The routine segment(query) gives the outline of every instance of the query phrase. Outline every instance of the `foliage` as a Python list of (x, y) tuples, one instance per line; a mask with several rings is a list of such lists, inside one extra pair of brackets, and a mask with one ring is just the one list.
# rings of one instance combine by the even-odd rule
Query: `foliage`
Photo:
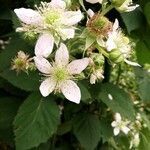
[[(58, 69), (60, 71), (52, 73), (60, 80), (55, 86), (53, 93), (49, 92), (49, 96), (46, 97), (42, 94), (40, 85), (42, 80), (43, 81), (52, 75), (41, 71), (35, 61), (35, 46), (40, 35), (46, 32), (47, 25), (42, 31), (34, 32), (29, 32), (30, 30), (23, 32), (16, 32), (16, 28), (21, 26), (25, 28), (26, 24), (20, 22), (13, 10), (22, 7), (35, 9), (35, 5), (39, 6), (42, 0), (32, 0), (20, 1), (2, 0), (0, 8), (0, 89), (0, 149), (3, 150), (67, 150), (101, 150), (105, 149), (118, 150), (125, 150), (129, 149), (142, 150), (150, 150), (150, 115), (150, 53), (150, 4), (149, 0), (141, 0), (133, 1), (139, 5), (139, 7), (129, 12), (125, 12), (120, 7), (125, 0), (123, 0), (118, 3), (114, 0), (103, 0), (93, 4), (85, 0), (64, 0), (67, 5), (66, 10), (75, 11), (80, 9), (83, 16), (82, 20), (78, 21), (76, 25), (61, 25), (59, 21), (59, 29), (63, 28), (67, 29), (76, 30), (73, 38), (68, 38), (72, 32), (64, 33), (59, 33), (55, 34), (49, 26), (49, 33), (55, 41), (52, 51), (47, 60), (53, 63), (54, 72)], [(65, 43), (67, 47), (70, 58), (68, 63), (77, 59), (81, 60), (75, 71), (81, 68), (77, 73), (64, 72), (57, 66), (55, 54), (61, 43)], [(60, 85), (70, 78), (77, 86), (74, 97), (81, 93), (81, 100), (79, 104), (75, 104), (76, 100), (70, 100), (70, 94), (68, 91), (74, 87), (70, 87), (64, 92)], [(109, 34), (113, 31), (114, 22), (117, 17), (120, 28), (115, 31), (118, 35), (121, 46), (107, 51), (107, 45), (112, 40), (113, 34)], [(115, 121), (121, 123), (120, 132), (116, 137), (114, 134), (115, 127), (111, 124)], [(124, 55), (120, 50), (123, 46), (124, 49), (131, 47), (132, 51), (128, 56)], [(127, 122), (126, 127), (131, 130), (126, 134), (121, 130), (123, 122)], [(95, 13), (96, 19), (89, 16), (87, 12), (90, 7)], [(84, 57), (89, 58), (89, 64), (84, 66), (82, 62)], [(121, 115), (120, 121), (116, 116), (116, 112)], [(64, 63), (65, 59), (60, 57), (60, 62)], [(47, 39), (45, 39), (41, 48), (44, 47)], [(140, 135), (138, 139), (134, 138), (136, 134)], [(126, 63), (126, 60), (133, 60), (133, 62)], [(134, 66), (129, 65), (135, 61)], [(52, 88), (48, 83), (46, 87)], [(56, 11), (54, 16), (58, 18)], [(25, 53), (20, 55), (20, 51)], [(65, 54), (64, 50), (61, 56)], [(53, 21), (53, 17), (49, 22)], [(67, 69), (67, 65), (63, 68)]]

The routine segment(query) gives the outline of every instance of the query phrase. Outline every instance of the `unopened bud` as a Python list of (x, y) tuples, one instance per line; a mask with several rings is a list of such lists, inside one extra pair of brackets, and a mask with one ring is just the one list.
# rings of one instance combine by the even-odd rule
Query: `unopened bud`
[(116, 63), (120, 63), (125, 60), (124, 59), (124, 58), (121, 52), (117, 49), (112, 49), (114, 50), (111, 50), (109, 54), (109, 58), (112, 62)]
[(95, 65), (99, 67), (103, 66), (104, 62), (104, 56), (101, 54), (97, 53), (93, 53), (91, 56), (92, 59)]
[(120, 7), (126, 0), (112, 0), (112, 4), (116, 7)]

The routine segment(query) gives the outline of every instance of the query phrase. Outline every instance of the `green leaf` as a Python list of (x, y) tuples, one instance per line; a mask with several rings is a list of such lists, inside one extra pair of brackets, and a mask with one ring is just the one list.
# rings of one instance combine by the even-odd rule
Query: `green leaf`
[(35, 91), (39, 89), (40, 84), (39, 79), (40, 81), (40, 77), (38, 73), (36, 72), (31, 72), (28, 74), (23, 72), (18, 74), (16, 72), (9, 69), (5, 70), (1, 73), (0, 74), (1, 78), (2, 77), (8, 81), (15, 86), (23, 90), (28, 91)]
[(146, 72), (147, 71), (140, 69), (142, 68), (137, 68), (136, 67), (135, 72), (138, 82), (137, 81), (138, 86), (138, 89), (139, 93), (138, 91), (140, 98), (145, 102), (149, 102), (150, 104), (150, 91), (149, 93), (150, 85), (150, 73)]
[(22, 72), (17, 75), (17, 73), (16, 72), (11, 70), (11, 66), (12, 60), (17, 54), (17, 52), (21, 50), (28, 54), (32, 54), (33, 52), (30, 46), (16, 34), (17, 35), (12, 36), (12, 38), (9, 44), (9, 45), (6, 46), (5, 50), (0, 53), (0, 76), (7, 80), (8, 81), (15, 86), (24, 90), (29, 91), (33, 91), (38, 90), (40, 84), (39, 79), (40, 81), (40, 77), (37, 72), (29, 72), (29, 74)]
[(90, 102), (92, 99), (88, 86), (89, 85), (84, 82), (79, 82), (78, 84), (80, 88), (81, 92), (81, 100), (86, 103)]
[(146, 3), (146, 4), (144, 8), (144, 13), (146, 17), (148, 23), (150, 26), (150, 2)]
[(107, 118), (100, 120), (100, 124), (101, 130), (100, 129), (101, 133), (101, 136), (103, 140), (103, 144), (104, 143), (110, 139), (112, 136), (113, 138), (113, 131), (111, 125), (112, 124), (105, 119)]
[(150, 141), (149, 143), (150, 139), (150, 130), (149, 130), (146, 128), (141, 131), (140, 144), (138, 150), (150, 150)]
[(145, 39), (140, 40), (136, 45), (136, 49), (135, 47), (137, 59), (140, 64), (142, 64), (149, 63), (150, 65), (150, 45), (148, 44), (150, 41), (149, 39), (150, 37), (147, 37), (147, 40), (146, 38), (145, 36)]
[(94, 149), (97, 145), (100, 139), (101, 134), (100, 133), (100, 128), (101, 130), (100, 123), (100, 122), (97, 116), (90, 114), (77, 114), (79, 115), (74, 118), (73, 127), (74, 133), (75, 135), (79, 141), (81, 145), (82, 146), (87, 150), (94, 150)]
[(136, 8), (138, 9), (136, 9), (133, 11), (129, 12), (121, 13), (121, 16), (124, 22), (128, 32), (129, 33), (134, 30), (138, 29), (139, 28), (143, 25), (143, 19), (144, 17), (140, 9)]
[(6, 47), (0, 54), (0, 71), (2, 71), (6, 69), (10, 68), (12, 61), (12, 59), (17, 55), (17, 51), (18, 52), (21, 50), (28, 53), (31, 52), (29, 53), (33, 53), (32, 49), (31, 48), (25, 41), (20, 38), (18, 34), (17, 34), (13, 36), (12, 35), (10, 43), (6, 46)]
[(29, 149), (35, 147), (37, 147), (40, 143), (44, 143), (45, 142), (56, 132), (58, 124), (59, 124), (60, 120), (60, 114), (58, 106), (54, 103), (53, 99), (46, 97), (48, 98), (45, 98), (41, 97), (41, 95), (37, 93), (34, 93), (30, 95), (21, 106), (17, 115), (14, 122), (15, 132), (14, 130), (15, 134), (16, 138), (15, 137), (16, 145), (16, 150), (24, 150)]
[[(112, 111), (120, 113), (121, 115), (129, 119), (134, 120), (135, 118), (135, 112), (133, 106), (133, 104), (131, 100), (129, 95), (123, 90), (119, 88), (118, 87), (118, 86), (108, 83), (101, 85), (101, 90), (98, 96), (100, 101), (101, 99), (111, 110), (112, 108)], [(113, 99), (109, 98), (111, 94), (112, 98)]]
[(13, 137), (14, 139), (13, 130), (13, 121), (17, 113), (17, 111), (19, 107), (21, 102), (17, 99), (13, 97), (4, 97), (2, 98), (1, 96), (0, 101), (0, 140), (5, 142), (9, 142), (10, 144), (13, 143)]

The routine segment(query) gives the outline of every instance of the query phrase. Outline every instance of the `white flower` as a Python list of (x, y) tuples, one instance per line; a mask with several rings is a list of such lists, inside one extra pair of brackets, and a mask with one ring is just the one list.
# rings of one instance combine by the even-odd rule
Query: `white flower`
[(114, 127), (114, 131), (113, 131), (115, 136), (119, 134), (120, 132), (121, 131), (126, 134), (128, 134), (128, 133), (130, 130), (127, 126), (129, 122), (127, 121), (122, 121), (121, 116), (119, 113), (116, 113), (115, 116), (115, 122), (114, 120), (111, 124), (112, 127)]
[(133, 5), (133, 4), (132, 0), (126, 0), (121, 6), (117, 8), (119, 11), (128, 12), (132, 11), (138, 7), (140, 6), (136, 4), (137, 5)]
[(138, 146), (140, 142), (140, 140), (139, 133), (135, 133), (133, 137), (133, 139), (131, 139), (130, 144), (130, 148), (129, 146), (130, 150), (132, 147), (138, 147)]
[(46, 78), (41, 84), (40, 86), (40, 90), (41, 94), (45, 97), (49, 95), (51, 92), (55, 90), (55, 91), (62, 92), (65, 97), (69, 100), (78, 104), (80, 101), (81, 97), (81, 93), (79, 88), (77, 85), (72, 79), (74, 79), (74, 75), (80, 74), (88, 65), (89, 64), (89, 60), (90, 59), (86, 58), (75, 60), (69, 63), (69, 54), (66, 46), (62, 43), (61, 42), (60, 48), (56, 51), (55, 58), (55, 63), (54, 61), (51, 65), (48, 60), (47, 60), (41, 56), (38, 56), (34, 57), (35, 64), (38, 70), (44, 74)]
[(124, 60), (127, 64), (135, 66), (141, 66), (138, 63), (134, 62), (132, 62), (126, 59), (129, 57), (129, 56), (131, 52), (131, 47), (129, 41), (129, 39), (124, 35), (119, 27), (119, 23), (117, 19), (116, 19), (113, 25), (113, 29), (112, 31), (108, 33), (108, 38), (106, 42), (106, 47), (107, 51), (110, 51), (114, 49), (118, 49), (120, 51), (124, 58)]
[[(75, 29), (74, 25), (81, 21), (82, 17), (83, 17), (81, 12), (80, 10), (76, 11), (67, 11), (66, 8), (66, 3), (62, 0), (53, 0), (49, 3), (47, 3), (41, 2), (41, 3), (40, 7), (37, 7), (37, 10), (28, 9), (24, 8), (15, 9), (14, 11), (22, 23), (22, 28), (17, 29), (17, 30), (22, 32), (32, 31), (37, 33), (41, 35), (37, 43), (35, 50), (36, 55), (40, 55), (44, 57), (48, 57), (51, 52), (53, 48), (54, 43), (58, 44), (60, 40), (60, 38), (63, 40), (69, 39), (74, 37), (75, 33)], [(44, 43), (45, 40), (50, 42), (48, 45)], [(49, 49), (47, 50), (43, 50), (45, 46)], [(42, 43), (42, 47), (41, 44), (38, 43)]]
[(98, 3), (102, 3), (103, 0), (85, 0), (88, 2), (92, 4)]

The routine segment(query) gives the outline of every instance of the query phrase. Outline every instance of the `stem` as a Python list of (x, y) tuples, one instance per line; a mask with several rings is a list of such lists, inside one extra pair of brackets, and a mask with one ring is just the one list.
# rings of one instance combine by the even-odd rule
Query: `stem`
[(101, 48), (97, 43), (95, 47), (99, 50), (98, 51), (104, 55), (105, 57), (109, 58), (109, 54), (102, 48)]
[(102, 10), (101, 14), (104, 15), (106, 15), (110, 10), (114, 8), (114, 6), (113, 5), (109, 5), (106, 9)]
[(116, 84), (120, 83), (119, 82), (120, 76), (122, 72), (121, 65), (119, 65), (117, 78), (116, 80)]
[(109, 59), (105, 58), (105, 62), (104, 71), (104, 78), (103, 83), (109, 82), (111, 73), (111, 66), (108, 62), (108, 60)]

